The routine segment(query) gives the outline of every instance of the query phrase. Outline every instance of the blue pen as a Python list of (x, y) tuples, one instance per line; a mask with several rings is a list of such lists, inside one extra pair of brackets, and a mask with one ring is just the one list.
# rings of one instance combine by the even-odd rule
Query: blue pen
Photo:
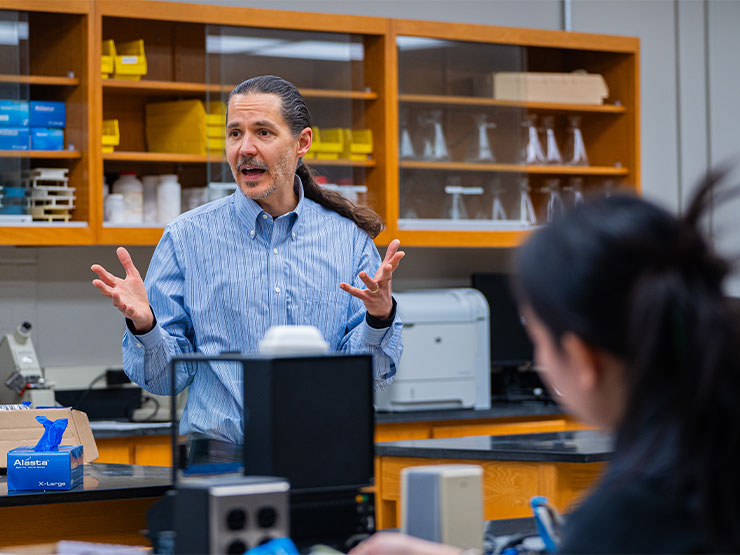
[(557, 552), (560, 541), (560, 530), (562, 526), (562, 518), (558, 511), (548, 503), (547, 498), (540, 496), (536, 496), (531, 499), (530, 503), (532, 508), (538, 532), (545, 545), (545, 550), (549, 553), (553, 553)]

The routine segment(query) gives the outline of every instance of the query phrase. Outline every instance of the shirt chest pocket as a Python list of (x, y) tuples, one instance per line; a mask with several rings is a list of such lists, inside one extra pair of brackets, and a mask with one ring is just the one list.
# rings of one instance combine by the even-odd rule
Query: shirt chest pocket
[(296, 325), (313, 325), (319, 329), (332, 348), (336, 346), (343, 335), (348, 322), (348, 309), (349, 295), (340, 291), (336, 292), (316, 291), (312, 293), (306, 293), (298, 299), (297, 316)]

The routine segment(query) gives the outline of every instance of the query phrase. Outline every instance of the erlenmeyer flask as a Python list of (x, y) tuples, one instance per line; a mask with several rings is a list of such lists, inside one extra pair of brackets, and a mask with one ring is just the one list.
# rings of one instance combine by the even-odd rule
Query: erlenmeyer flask
[(400, 197), (399, 202), (399, 210), (402, 219), (415, 219), (419, 218), (418, 207), (417, 209), (418, 199), (418, 185), (414, 176), (405, 177), (402, 186), (403, 193)]
[(442, 116), (443, 114), (441, 110), (433, 110), (419, 116), (419, 122), (425, 128), (422, 158), (426, 160), (435, 160), (440, 161), (449, 159), (448, 153), (442, 125)]
[(502, 187), (499, 178), (491, 178), (490, 188), (493, 198), (491, 213), (491, 219), (496, 220), (506, 220), (507, 218), (501, 198), (504, 192), (504, 188)]
[(545, 138), (545, 163), (555, 165), (562, 165), (562, 158), (555, 135), (554, 122), (554, 116), (545, 116), (543, 119), (543, 126)]
[(566, 207), (570, 209), (574, 208), (583, 202), (583, 178), (579, 177), (571, 177), (568, 182), (568, 185), (563, 187)]
[(537, 225), (537, 220), (530, 194), (531, 190), (529, 183), (528, 177), (525, 176), (521, 177), (519, 182), (520, 194), (520, 221), (525, 225)]
[(569, 116), (568, 119), (569, 124), (566, 133), (565, 156), (566, 165), (588, 166), (589, 164), (584, 142), (580, 127), (580, 116)]
[(488, 135), (488, 130), (496, 127), (496, 123), (488, 122), (488, 116), (485, 114), (476, 114), (474, 118), (476, 126), (476, 131), (469, 159), (472, 162), (482, 162), (495, 163), (495, 158)]
[(546, 222), (551, 222), (560, 217), (564, 212), (564, 207), (560, 190), (560, 184), (559, 179), (547, 179), (545, 182), (545, 186), (540, 189), (540, 192), (547, 195), (546, 218)]
[(463, 200), (464, 188), (460, 185), (461, 181), (460, 177), (455, 176), (448, 179), (445, 188), (445, 193), (452, 196), (449, 203), (448, 218), (454, 220), (468, 219), (467, 211)]
[(532, 114), (528, 114), (521, 122), (522, 128), (521, 150), (519, 163), (527, 165), (531, 165), (544, 164), (545, 160), (544, 154), (540, 142), (536, 125), (536, 115)]
[(399, 155), (400, 159), (414, 159), (416, 156), (410, 136), (408, 125), (408, 109), (404, 107), (401, 111), (401, 135), (399, 147)]

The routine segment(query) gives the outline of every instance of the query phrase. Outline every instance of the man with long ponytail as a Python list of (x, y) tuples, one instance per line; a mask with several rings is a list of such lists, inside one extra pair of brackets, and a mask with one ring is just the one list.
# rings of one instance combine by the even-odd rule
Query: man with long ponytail
[[(258, 76), (241, 83), (230, 93), (227, 107), (226, 156), (239, 189), (234, 194), (185, 213), (167, 225), (143, 281), (125, 248), (116, 251), (127, 275), (120, 279), (96, 264), (91, 268), (99, 277), (92, 282), (125, 315), (127, 327), (123, 341), (124, 369), (132, 380), (154, 394), (170, 394), (168, 362), (181, 353), (197, 352), (212, 356), (225, 352), (254, 353), (267, 328), (276, 325), (312, 325), (318, 327), (331, 349), (348, 353), (372, 352), (376, 390), (386, 387), (393, 379), (402, 351), (401, 328), (391, 288), (392, 275), (404, 255), (397, 240), (391, 242), (382, 263), (372, 239), (383, 229), (382, 219), (369, 208), (355, 205), (337, 193), (319, 188), (302, 160), (312, 142), (310, 113), (296, 86), (277, 76)], [(175, 385), (178, 392), (189, 386), (188, 401), (181, 422), (181, 432), (236, 443), (242, 442), (241, 385), (225, 370), (214, 365), (194, 371), (179, 367)]]

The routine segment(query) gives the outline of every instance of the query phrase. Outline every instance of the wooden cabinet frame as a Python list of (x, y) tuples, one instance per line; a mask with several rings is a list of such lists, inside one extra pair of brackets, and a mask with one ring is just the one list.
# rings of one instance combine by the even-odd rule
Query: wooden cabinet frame
[[(640, 192), (639, 41), (635, 38), (593, 34), (355, 16), (139, 0), (80, 0), (23, 2), (18, 0), (0, 0), (0, 9), (80, 15), (84, 29), (78, 49), (66, 55), (84, 58), (85, 71), (73, 81), (62, 83), (65, 77), (48, 75), (18, 76), (16, 82), (28, 82), (37, 86), (74, 87), (76, 97), (83, 101), (87, 139), (78, 151), (46, 155), (50, 159), (65, 159), (74, 166), (80, 201), (74, 218), (88, 223), (86, 227), (34, 226), (0, 227), (0, 245), (71, 245), (100, 244), (155, 245), (162, 233), (161, 227), (109, 227), (103, 225), (102, 176), (106, 166), (120, 167), (192, 167), (205, 164), (205, 157), (119, 151), (103, 154), (101, 144), (104, 96), (163, 95), (193, 97), (224, 88), (220, 85), (190, 80), (124, 82), (102, 79), (99, 68), (105, 23), (116, 20), (137, 20), (150, 27), (160, 21), (181, 29), (172, 42), (186, 48), (197, 48), (190, 30), (211, 24), (270, 29), (355, 34), (364, 36), (364, 79), (371, 91), (344, 91), (346, 97), (360, 99), (366, 123), (373, 131), (375, 147), (372, 161), (334, 164), (365, 167), (369, 202), (386, 221), (386, 229), (376, 240), (377, 245), (386, 245), (396, 236), (406, 246), (511, 247), (520, 243), (529, 231), (416, 231), (398, 228), (401, 168), (467, 171), (470, 165), (453, 162), (437, 164), (418, 161), (398, 161), (399, 102), (436, 103), (455, 105), (506, 106), (506, 102), (492, 99), (399, 94), (399, 65), (396, 37), (413, 36), (474, 43), (515, 45), (542, 53), (550, 51), (554, 56), (571, 57), (605, 74), (610, 86), (617, 90), (622, 106), (577, 107), (543, 103), (517, 103), (521, 109), (562, 113), (582, 112), (615, 121), (619, 128), (607, 137), (619, 136), (618, 146), (605, 140), (593, 145), (595, 152), (618, 148), (622, 167), (558, 168), (557, 175), (613, 175)], [(497, 164), (477, 166), (476, 170), (492, 172), (521, 172), (536, 175), (553, 173), (553, 168)], [(45, 158), (41, 153), (0, 153), (0, 157)], [(322, 90), (303, 91), (308, 99), (329, 94)], [(184, 76), (188, 69), (181, 64), (174, 72)]]

